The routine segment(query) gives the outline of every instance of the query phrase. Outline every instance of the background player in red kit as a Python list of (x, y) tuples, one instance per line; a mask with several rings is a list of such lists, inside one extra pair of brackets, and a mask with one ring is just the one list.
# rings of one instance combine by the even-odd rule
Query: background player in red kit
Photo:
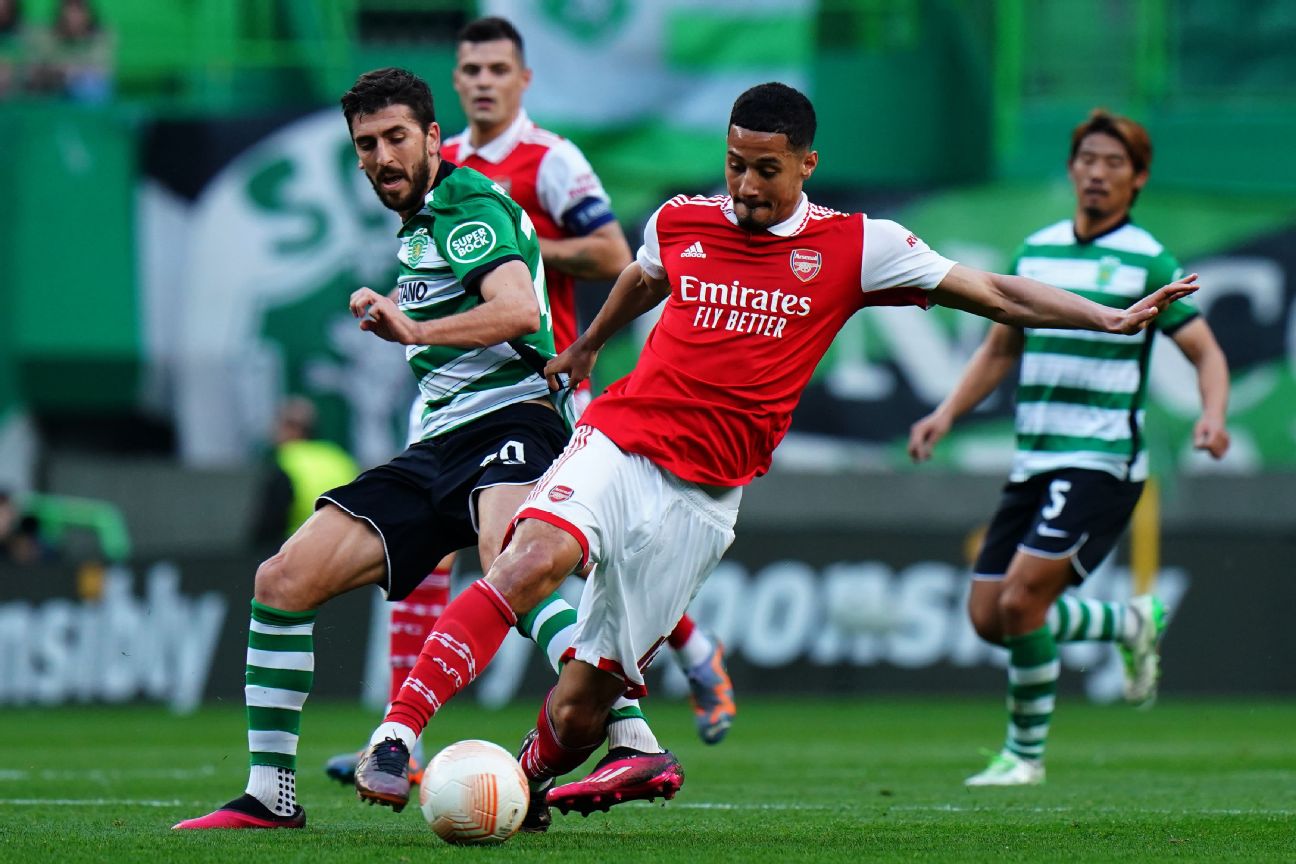
[[(522, 37), (508, 20), (493, 15), (472, 21), (458, 33), (457, 63), (452, 80), (469, 124), (465, 130), (442, 143), (442, 158), (475, 169), (499, 183), (533, 220), (543, 257), (556, 348), (561, 352), (577, 338), (576, 279), (612, 280), (631, 262), (630, 249), (599, 178), (576, 144), (534, 124), (521, 102), (533, 74), (526, 64)], [(736, 713), (729, 676), (723, 665), (723, 650), (685, 615), (667, 639), (689, 683), (699, 737), (711, 745), (723, 739)], [(578, 410), (589, 404), (590, 386), (586, 378), (574, 393)]]
[[(625, 692), (643, 692), (642, 670), (731, 542), (742, 486), (766, 470), (812, 372), (845, 320), (869, 305), (947, 305), (1020, 326), (1069, 326), (1109, 332), (1136, 333), (1174, 300), (1194, 291), (1193, 278), (1173, 283), (1126, 309), (1112, 309), (1030, 279), (986, 273), (948, 261), (896, 223), (811, 205), (801, 188), (816, 166), (814, 109), (804, 94), (774, 82), (752, 88), (737, 99), (730, 117), (725, 168), (729, 196), (672, 199), (650, 219), (637, 261), (625, 270), (589, 329), (546, 369), (583, 381), (610, 334), (665, 299), (666, 303), (633, 372), (592, 402), (565, 451), (537, 484), (515, 518), (511, 540), (485, 576), (448, 606), (402, 692), (370, 742), (374, 751), (408, 745), (437, 710), (488, 663), (512, 625), (573, 571), (597, 563), (582, 597), (570, 658), (544, 704), (520, 762), (536, 786), (577, 767), (602, 742), (608, 707)], [(587, 812), (637, 797), (672, 796), (683, 774), (643, 778), (641, 795), (608, 794), (602, 764), (588, 779), (549, 790), (547, 804)], [(356, 783), (362, 799), (388, 795), (409, 781), (383, 772), (376, 759), (361, 767)]]

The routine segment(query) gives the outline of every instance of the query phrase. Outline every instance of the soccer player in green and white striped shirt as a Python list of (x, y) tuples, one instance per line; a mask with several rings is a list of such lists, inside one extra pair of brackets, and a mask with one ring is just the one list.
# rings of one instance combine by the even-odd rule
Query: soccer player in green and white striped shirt
[[(1128, 523), (1148, 472), (1142, 431), (1150, 354), (1156, 331), (1168, 335), (1196, 368), (1203, 409), (1193, 433), (1194, 445), (1220, 459), (1230, 443), (1224, 423), (1230, 382), (1226, 360), (1204, 318), (1185, 300), (1176, 301), (1144, 331), (1130, 337), (1075, 330), (1018, 328), (994, 323), (948, 398), (912, 427), (908, 451), (916, 461), (925, 460), (956, 419), (977, 405), (1020, 363), (1016, 400), (1016, 449), (1010, 478), (975, 565), (968, 612), (981, 638), (1009, 649), (1009, 721), (1006, 743), (985, 770), (967, 779), (968, 786), (1034, 785), (1044, 781), (1043, 755), (1059, 675), (1058, 642), (1085, 640), (1115, 641), (1125, 654), (1126, 698), (1146, 704), (1154, 696), (1159, 669), (1157, 644), (1166, 620), (1160, 600), (1147, 594), (1125, 604), (1083, 600), (1063, 593), (1069, 585), (1080, 583), (1108, 555)], [(1067, 289), (1104, 305), (1122, 308), (1180, 276), (1178, 263), (1153, 236), (1130, 221), (1130, 208), (1148, 179), (1152, 150), (1146, 130), (1134, 121), (1098, 110), (1073, 130), (1068, 171), (1077, 199), (1075, 216), (1031, 234), (1017, 254), (1015, 272)]]
[[(427, 83), (402, 69), (384, 69), (364, 74), (341, 100), (359, 164), (382, 203), (402, 217), (396, 300), (365, 287), (353, 292), (349, 304), (362, 329), (403, 345), (427, 405), (422, 418), (423, 437), (395, 458), (320, 496), (314, 513), (257, 572), (251, 614), (245, 687), (250, 769), (246, 792), (210, 814), (178, 823), (176, 829), (302, 828), (307, 818), (296, 798), (296, 755), (303, 707), (314, 679), (313, 625), (318, 607), (334, 596), (362, 586), (379, 585), (391, 601), (403, 599), (449, 552), (475, 545), (485, 566), (496, 558), (517, 507), (568, 442), (569, 423), (558, 411), (540, 367), (555, 354), (539, 246), (532, 221), (500, 186), (478, 172), (440, 160), (440, 133)], [(367, 755), (404, 781), (404, 792), (383, 799), (399, 811), (407, 801), (410, 740), (378, 741)], [(515, 623), (515, 614), (501, 600), (490, 607), (499, 617)], [(420, 681), (410, 678), (404, 686), (425, 693)], [(471, 640), (461, 629), (443, 638)], [(485, 596), (495, 589), (473, 587)]]

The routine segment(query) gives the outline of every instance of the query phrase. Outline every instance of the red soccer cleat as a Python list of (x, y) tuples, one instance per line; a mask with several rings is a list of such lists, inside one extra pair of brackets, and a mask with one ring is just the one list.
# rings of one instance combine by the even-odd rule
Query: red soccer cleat
[(608, 811), (612, 806), (634, 800), (652, 800), (659, 796), (670, 800), (682, 786), (684, 779), (683, 768), (677, 758), (668, 751), (652, 755), (628, 748), (620, 747), (612, 750), (598, 763), (593, 772), (582, 780), (556, 787), (547, 793), (546, 802), (564, 814), (574, 810), (584, 815), (597, 810)]
[(299, 804), (291, 816), (278, 816), (271, 811), (259, 800), (247, 793), (205, 816), (181, 821), (173, 826), (173, 830), (206, 829), (246, 829), (305, 828), (306, 816), (304, 810)]

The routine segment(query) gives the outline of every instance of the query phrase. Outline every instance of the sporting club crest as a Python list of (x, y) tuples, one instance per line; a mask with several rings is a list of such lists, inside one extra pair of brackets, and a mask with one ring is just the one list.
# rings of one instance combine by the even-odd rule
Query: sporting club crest
[(549, 490), (548, 494), (548, 498), (555, 503), (564, 501), (570, 499), (575, 491), (568, 486), (558, 485)]
[(416, 267), (424, 256), (430, 243), (430, 239), (425, 228), (420, 228), (409, 238), (407, 256), (407, 264), (411, 267)]
[(1112, 256), (1105, 256), (1098, 260), (1097, 285), (1100, 288), (1106, 288), (1110, 287), (1116, 274), (1120, 267), (1121, 263), (1120, 257)]
[(790, 255), (790, 266), (793, 273), (802, 283), (807, 282), (816, 276), (822, 267), (822, 256), (818, 251), (802, 249), (794, 249)]

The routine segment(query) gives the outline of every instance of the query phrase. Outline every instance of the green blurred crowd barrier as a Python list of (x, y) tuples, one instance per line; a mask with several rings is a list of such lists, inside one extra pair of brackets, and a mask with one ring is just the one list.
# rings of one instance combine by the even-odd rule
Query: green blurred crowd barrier
[(32, 493), (23, 497), (21, 503), (24, 510), (38, 518), (40, 524), (42, 540), (56, 547), (63, 542), (69, 531), (81, 528), (92, 533), (97, 542), (100, 555), (104, 561), (112, 563), (124, 562), (130, 557), (132, 549), (129, 533), (121, 511), (111, 502), (70, 496)]
[[(94, 5), (112, 44), (113, 100), (101, 105), (15, 95), (0, 103), (0, 133), (8, 144), (0, 169), (0, 305), (0, 422), (18, 404), (42, 413), (139, 412), (150, 373), (175, 361), (149, 345), (149, 335), (172, 311), (143, 301), (146, 236), (138, 220), (147, 136), (161, 121), (237, 122), (329, 110), (359, 72), (382, 65), (406, 65), (432, 82), (444, 130), (457, 131), (464, 121), (449, 85), (457, 28), (478, 13), (512, 10), (545, 18), (595, 54), (605, 31), (580, 17), (667, 9), (659, 63), (680, 75), (722, 75), (774, 57), (803, 75), (819, 109), (821, 165), (811, 191), (831, 203), (897, 202), (891, 213), (957, 258), (970, 243), (1005, 256), (1026, 232), (1070, 211), (1069, 194), (1060, 181), (1070, 129), (1096, 104), (1144, 119), (1157, 146), (1153, 184), (1137, 214), (1182, 257), (1234, 250), (1290, 225), (1296, 166), (1288, 153), (1296, 128), (1296, 4), (1282, 0), (1251, 0), (1243, 13), (1224, 0), (1141, 0), (1105, 5), (1100, 17), (1089, 0), (807, 0), (752, 18), (746, 31), (733, 3), (715, 2), (691, 29), (672, 0), (596, 4), (453, 0), (189, 0), (185, 3), (98, 0)], [(595, 114), (550, 125), (579, 142), (607, 185), (633, 244), (639, 220), (667, 194), (714, 191), (720, 186), (723, 116), (710, 128), (680, 129), (666, 104), (658, 114), (613, 122)], [(50, 23), (58, 0), (29, 0), (23, 9), (34, 27)], [(24, 63), (25, 42), (0, 43), (0, 64)], [(619, 372), (633, 360), (634, 346), (619, 345), (606, 355)], [(161, 296), (179, 302), (191, 288), (178, 276)], [(1265, 460), (1291, 443), (1279, 436), (1259, 448)], [(860, 329), (858, 352), (874, 351), (882, 340)], [(1171, 208), (1181, 214), (1167, 231), (1156, 220)], [(740, 35), (760, 50), (735, 51)], [(278, 344), (292, 368), (296, 349)]]

